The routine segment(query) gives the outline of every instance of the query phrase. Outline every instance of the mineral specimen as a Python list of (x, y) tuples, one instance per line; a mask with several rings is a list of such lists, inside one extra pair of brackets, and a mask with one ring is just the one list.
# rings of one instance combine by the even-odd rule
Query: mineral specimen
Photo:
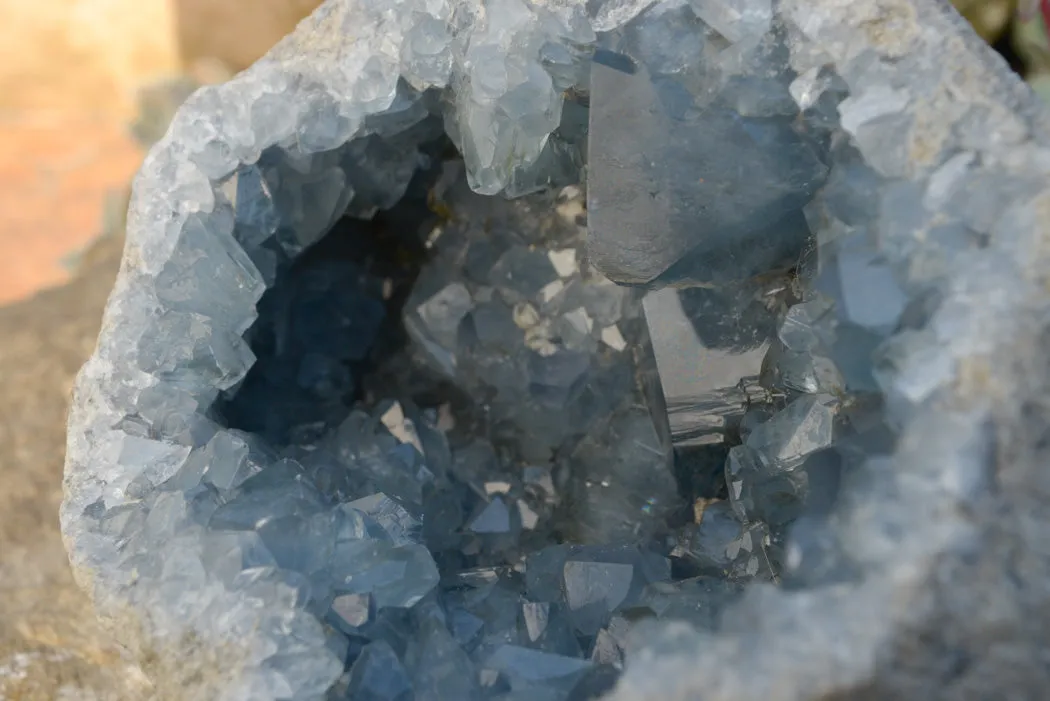
[(557, 700), (622, 699), (1042, 698), (1047, 684), (1045, 514), (1048, 125), (1047, 117), (945, 8), (922, 0), (462, 0), (330, 0), (264, 59), (225, 85), (197, 91), (147, 158), (134, 189), (125, 259), (96, 352), (79, 376), (70, 424), (63, 527), (76, 573), (164, 694), (182, 699)]

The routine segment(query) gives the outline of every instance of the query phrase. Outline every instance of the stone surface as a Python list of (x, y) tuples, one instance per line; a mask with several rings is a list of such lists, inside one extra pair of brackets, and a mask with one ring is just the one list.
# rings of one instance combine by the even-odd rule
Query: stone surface
[[(98, 350), (79, 377), (71, 424), (63, 525), (74, 565), (105, 614), (135, 622), (125, 635), (135, 653), (163, 661), (148, 671), (189, 698), (312, 698), (362, 695), (445, 699), (594, 697), (616, 683), (612, 698), (813, 699), (843, 697), (1037, 697), (1043, 687), (1040, 550), (1021, 546), (1038, 531), (1040, 406), (1039, 348), (1046, 296), (1041, 273), (1047, 123), (1026, 94), (986, 100), (965, 76), (995, 70), (935, 8), (901, 3), (890, 6), (752, 2), (630, 3), (345, 4), (332, 0), (256, 66), (222, 87), (197, 92), (145, 163), (132, 202), (126, 265), (111, 300)], [(668, 415), (681, 408), (703, 418), (690, 436)], [(598, 269), (621, 282), (674, 286), (674, 295), (615, 286)], [(973, 73), (948, 72), (940, 47)], [(615, 193), (631, 183), (644, 208)], [(1023, 648), (987, 645), (1005, 632)], [(697, 364), (672, 363), (676, 346)], [(463, 160), (441, 141), (442, 126)]]

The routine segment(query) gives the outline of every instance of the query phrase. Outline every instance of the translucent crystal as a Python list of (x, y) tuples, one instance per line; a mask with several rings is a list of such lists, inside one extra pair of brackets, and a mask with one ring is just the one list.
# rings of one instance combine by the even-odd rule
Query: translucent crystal
[(351, 668), (346, 698), (355, 700), (360, 699), (370, 701), (406, 701), (413, 698), (411, 681), (396, 654), (389, 644), (380, 640), (369, 644), (364, 647)]
[(421, 528), (421, 522), (409, 513), (404, 507), (384, 494), (379, 493), (347, 503), (346, 508), (354, 509), (367, 517), (365, 527), (376, 535), (380, 535), (374, 528), (370, 528), (373, 522), (385, 537), (398, 546), (410, 544), (418, 541)]
[(582, 479), (577, 481), (574, 491), (578, 512), (576, 516), (581, 525), (580, 537), (589, 542), (606, 542), (651, 533), (658, 527), (668, 512), (678, 504), (676, 486), (670, 469), (669, 446), (654, 422), (661, 419), (659, 407), (653, 411), (643, 407), (629, 407), (621, 412), (601, 433), (596, 433), (586, 439), (572, 455), (573, 464), (582, 471)]
[(742, 2), (728, 2), (724, 0), (691, 0), (691, 4), (697, 16), (727, 39), (733, 42), (762, 35), (769, 30), (773, 14), (772, 4), (771, 0), (746, 0)]
[(522, 606), (522, 612), (527, 633), (530, 640), (535, 642), (545, 631), (548, 625), (551, 603), (524, 602)]
[(763, 370), (759, 380), (764, 386), (781, 390), (787, 393), (798, 392), (809, 394), (823, 394), (840, 395), (845, 392), (845, 383), (838, 369), (831, 359), (811, 352), (797, 352), (786, 349), (780, 343), (774, 343), (770, 348), (763, 362)]
[(885, 334), (893, 330), (903, 310), (907, 300), (906, 296), (899, 286), (892, 270), (862, 237), (854, 235), (840, 240), (835, 257), (837, 264), (836, 272), (840, 281), (848, 279), (850, 285), (837, 284), (842, 293), (837, 310), (842, 318), (861, 327)]
[(814, 350), (819, 346), (821, 336), (815, 326), (831, 312), (831, 304), (826, 300), (819, 298), (809, 301), (794, 305), (787, 311), (778, 330), (779, 338), (786, 348), (796, 352), (801, 353)]
[(564, 567), (565, 597), (571, 609), (576, 610), (593, 605), (601, 605), (607, 612), (615, 609), (627, 598), (634, 575), (634, 566), (624, 564), (568, 561)]
[(260, 472), (264, 463), (257, 454), (253, 456), (249, 437), (241, 436), (234, 432), (222, 432), (217, 434), (202, 451), (200, 458), (208, 466), (202, 478), (221, 490), (228, 490), (237, 487), (254, 474)]
[(558, 275), (548, 256), (541, 251), (531, 250), (523, 246), (515, 246), (506, 251), (497, 261), (490, 273), (489, 282), (513, 301), (522, 300), (534, 300), (542, 289), (557, 279)]
[(257, 567), (270, 567), (276, 564), (273, 556), (267, 549), (259, 535), (250, 531), (226, 532), (215, 533), (204, 542), (201, 558), (204, 566), (214, 572), (223, 582), (231, 583), (241, 571)]
[(255, 524), (256, 530), (280, 567), (300, 572), (309, 575), (322, 570), (327, 564), (335, 547), (335, 535), (333, 527), (334, 515), (330, 511), (308, 515), (295, 514), (279, 517), (265, 517)]
[(412, 606), (435, 587), (439, 578), (437, 568), (430, 553), (423, 545), (413, 544), (398, 546), (393, 543), (364, 539), (342, 543), (335, 549), (331, 571), (333, 586), (337, 591), (355, 594), (372, 594), (378, 608), (391, 607), (407, 608)]
[[(255, 477), (245, 482), (235, 497), (219, 506), (211, 516), (210, 527), (218, 529), (251, 530), (267, 519), (306, 517), (320, 512), (323, 508), (323, 498), (309, 482), (295, 480), (295, 476), (302, 476), (301, 468), (297, 465), (283, 465), (279, 463), (269, 467)], [(274, 473), (283, 472), (292, 475), (290, 482), (282, 484)], [(264, 479), (274, 477), (274, 483), (267, 483)]]
[(731, 561), (729, 573), (732, 578), (745, 581), (752, 580), (772, 580), (776, 578), (781, 568), (781, 563), (776, 560), (773, 554), (773, 544), (768, 527), (761, 523), (752, 523), (745, 526), (738, 537), (731, 543), (727, 551)]
[(794, 400), (772, 418), (756, 427), (747, 438), (746, 447), (757, 454), (764, 463), (779, 466), (783, 469), (794, 467), (807, 455), (830, 444), (833, 437), (833, 420), (835, 413), (835, 402), (827, 396), (806, 396)]
[(792, 521), (799, 513), (804, 496), (805, 485), (802, 476), (789, 469), (784, 469), (776, 462), (772, 470), (763, 462), (760, 454), (747, 446), (738, 446), (731, 450), (726, 466), (726, 478), (729, 485), (730, 501), (740, 519), (746, 521), (770, 522), (779, 525)]
[(469, 658), (441, 622), (432, 619), (423, 621), (406, 654), (406, 665), (410, 672), (415, 698), (430, 701), (442, 701), (446, 699), (463, 699), (469, 701), (481, 698), (477, 674)]
[(462, 284), (453, 283), (444, 288), (418, 307), (417, 311), (427, 330), (442, 347), (453, 350), (457, 347), (459, 326), (462, 320), (473, 308), (473, 301), (469, 292)]
[(446, 18), (423, 15), (407, 33), (405, 42), (402, 47), (402, 73), (405, 79), (418, 89), (448, 84), (453, 64), (452, 49), (452, 40)]
[(593, 14), (591, 22), (595, 30), (600, 32), (612, 30), (625, 24), (654, 3), (655, 0), (605, 0), (604, 2), (594, 3), (596, 10)]
[(613, 617), (607, 626), (598, 631), (590, 655), (591, 661), (597, 664), (608, 665), (622, 669), (627, 646), (627, 641), (631, 626), (628, 620), (619, 615)]

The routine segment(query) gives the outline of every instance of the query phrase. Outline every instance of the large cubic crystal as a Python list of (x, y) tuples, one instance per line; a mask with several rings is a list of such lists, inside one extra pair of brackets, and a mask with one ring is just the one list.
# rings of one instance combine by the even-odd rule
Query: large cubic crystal
[(745, 41), (729, 44), (705, 32), (702, 20), (720, 3), (701, 2), (700, 19), (691, 9), (662, 3), (602, 42), (592, 68), (588, 194), (591, 226), (601, 234), (591, 240), (590, 251), (598, 267), (615, 280), (630, 283), (695, 281), (704, 283), (738, 281), (794, 262), (808, 235), (800, 211), (824, 181), (827, 172), (819, 140), (794, 127), (799, 110), (790, 97), (783, 49), (760, 25), (728, 22), (750, 32)]
[(922, 0), (626, 0), (328, 1), (266, 58), (228, 83), (195, 93), (143, 165), (129, 213), (127, 253), (96, 351), (78, 378), (71, 414), (63, 526), (75, 571), (164, 697), (195, 699), (533, 700), (644, 699), (1043, 698), (1046, 687), (1046, 440), (1047, 205), (1050, 120), (942, 5)]

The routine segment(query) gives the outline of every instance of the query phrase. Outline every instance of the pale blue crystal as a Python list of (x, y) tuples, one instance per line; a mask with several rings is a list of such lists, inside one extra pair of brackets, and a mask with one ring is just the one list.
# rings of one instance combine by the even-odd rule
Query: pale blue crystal
[(367, 538), (359, 541), (344, 541), (337, 545), (332, 556), (331, 572), (332, 586), (336, 591), (354, 594), (372, 594), (378, 608), (390, 607), (403, 608), (411, 607), (425, 596), (437, 584), (439, 577), (436, 566), (430, 553), (423, 545), (413, 543), (400, 546)]
[(510, 512), (505, 501), (497, 496), (469, 523), (469, 529), (478, 534), (504, 534), (510, 532), (512, 527)]
[(485, 662), (485, 666), (506, 675), (510, 681), (512, 688), (527, 688), (537, 684), (546, 684), (571, 685), (590, 664), (587, 660), (571, 658), (512, 645), (505, 645), (496, 650)]
[(355, 701), (408, 701), (413, 698), (412, 684), (405, 669), (389, 644), (381, 640), (365, 646), (351, 667), (346, 698)]

